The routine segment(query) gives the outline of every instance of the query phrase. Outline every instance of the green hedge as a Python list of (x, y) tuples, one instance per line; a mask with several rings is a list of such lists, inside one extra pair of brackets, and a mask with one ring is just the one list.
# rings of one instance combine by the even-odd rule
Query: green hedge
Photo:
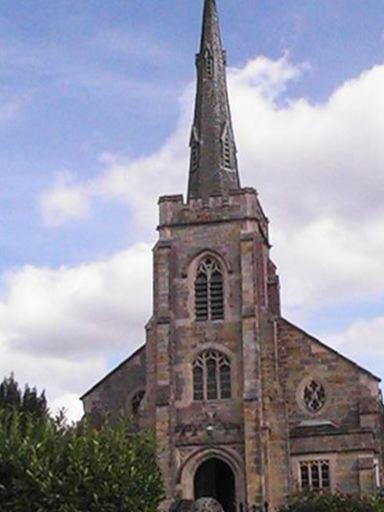
[(16, 411), (0, 411), (0, 502), (1, 512), (156, 512), (163, 497), (163, 489), (153, 441), (148, 434), (132, 434), (124, 421), (113, 428), (107, 425), (96, 431), (88, 422), (84, 422), (81, 427), (68, 426), (61, 420), (53, 420), (49, 418), (35, 418)]
[(371, 497), (359, 498), (351, 496), (338, 494), (333, 495), (327, 494), (310, 494), (298, 496), (292, 499), (288, 506), (281, 509), (280, 512), (384, 512), (384, 499), (379, 497)]

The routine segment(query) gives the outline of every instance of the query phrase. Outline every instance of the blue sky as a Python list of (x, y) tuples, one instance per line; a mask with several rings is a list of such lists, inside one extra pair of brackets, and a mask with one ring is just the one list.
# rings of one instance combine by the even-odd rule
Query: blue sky
[[(42, 276), (45, 270), (55, 276), (113, 259), (116, 255), (153, 242), (156, 219), (152, 212), (154, 196), (164, 193), (175, 172), (180, 193), (186, 190), (187, 129), (192, 106), (195, 55), (200, 35), (202, 0), (56, 0), (50, 3), (43, 0), (2, 0), (0, 7), (0, 287), (0, 341), (9, 353), (14, 349), (10, 340), (19, 340), (23, 348), (29, 344), (19, 314), (14, 314), (16, 300), (28, 309), (34, 289), (25, 291), (30, 269)], [(284, 118), (290, 115), (297, 124), (301, 107), (308, 117), (307, 127), (321, 115), (336, 111), (334, 103), (344, 105), (343, 127), (360, 126), (359, 115), (370, 120), (367, 110), (374, 113), (383, 96), (365, 93), (380, 82), (384, 56), (384, 12), (381, 0), (321, 0), (218, 0), (224, 43), (228, 53), (230, 67), (234, 69), (231, 91), (234, 101), (235, 131), (239, 131), (240, 163), (244, 160), (243, 183), (259, 188), (262, 201), (276, 229), (275, 248), (282, 241), (277, 257), (284, 272), (295, 272), (295, 264), (289, 260), (284, 232), (308, 226), (302, 238), (315, 226), (320, 229), (325, 251), (333, 252), (332, 240), (344, 237), (344, 248), (356, 247), (355, 259), (346, 269), (345, 282), (371, 281), (366, 276), (384, 256), (380, 239), (381, 206), (373, 207), (382, 182), (375, 170), (370, 178), (371, 159), (379, 166), (382, 153), (373, 143), (344, 187), (345, 178), (335, 181), (316, 167), (322, 158), (311, 159), (313, 143), (292, 155), (287, 148), (282, 148)], [(355, 336), (357, 320), (361, 325), (381, 318), (384, 301), (384, 286), (349, 287), (342, 282), (333, 290), (340, 272), (328, 273), (320, 282), (330, 283), (318, 296), (303, 284), (316, 268), (316, 254), (308, 253), (308, 273), (293, 284), (287, 283), (287, 310), (307, 328), (330, 337), (336, 345), (346, 347), (339, 336)], [(129, 176), (157, 160), (160, 154), (174, 170), (157, 175), (152, 190), (138, 199), (116, 184), (123, 168)], [(285, 161), (290, 168), (286, 188), (290, 188), (290, 176), (309, 187), (314, 182), (323, 201), (317, 205), (274, 190), (274, 183), (286, 177)], [(259, 117), (272, 105), (267, 134), (259, 127), (246, 135), (247, 120), (241, 117), (242, 101), (263, 90), (265, 101), (254, 95)], [(96, 351), (100, 374), (135, 344), (131, 341), (125, 345), (123, 333), (128, 325), (122, 326), (113, 345)], [(354, 135), (331, 150), (326, 169), (354, 167), (345, 157), (348, 142), (354, 149)], [(351, 234), (372, 242), (377, 259), (366, 264)], [(67, 389), (64, 381), (51, 395), (60, 404), (60, 396), (74, 396), (93, 382), (79, 382), (77, 388)], [(384, 373), (384, 365), (371, 353), (359, 353), (361, 361)], [(351, 197), (364, 182), (360, 195), (365, 217), (345, 197)], [(359, 98), (368, 98), (356, 113), (348, 100), (351, 90)], [(12, 329), (7, 324), (1, 337), (1, 305), (8, 320), (13, 314)], [(372, 126), (380, 127), (376, 119), (366, 127), (365, 149), (370, 145)], [(327, 152), (326, 135), (316, 141), (321, 156)], [(34, 320), (35, 334), (55, 331)], [(306, 174), (297, 162), (301, 155), (315, 175)], [(257, 150), (259, 140), (271, 141), (269, 153)], [(10, 354), (1, 369), (5, 374), (14, 369)], [(253, 69), (246, 66), (260, 56), (265, 58)], [(369, 231), (375, 219), (377, 238)], [(88, 334), (78, 341), (87, 345), (90, 339)], [(60, 361), (53, 348), (48, 356)], [(48, 380), (38, 379), (38, 383), (48, 388)], [(150, 219), (142, 225), (141, 212)], [(66, 362), (76, 357), (68, 350)], [(277, 154), (290, 156), (277, 162)], [(89, 380), (100, 375), (86, 372)], [(147, 298), (142, 315), (147, 315)], [(378, 71), (374, 77), (371, 71), (375, 65)], [(330, 101), (339, 90), (336, 102)], [(343, 235), (336, 232), (343, 225)]]

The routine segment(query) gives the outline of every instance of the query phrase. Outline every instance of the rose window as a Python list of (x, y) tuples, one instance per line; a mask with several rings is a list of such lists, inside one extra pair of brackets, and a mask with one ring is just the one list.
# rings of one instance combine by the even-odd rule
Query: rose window
[(322, 385), (315, 381), (311, 381), (304, 389), (304, 403), (308, 410), (314, 413), (318, 412), (325, 404), (326, 398), (325, 390)]

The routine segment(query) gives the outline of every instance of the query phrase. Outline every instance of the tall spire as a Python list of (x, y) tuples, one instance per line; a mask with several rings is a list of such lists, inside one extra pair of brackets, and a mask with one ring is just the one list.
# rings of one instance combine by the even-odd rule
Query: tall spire
[(206, 198), (214, 194), (226, 195), (230, 190), (235, 190), (240, 188), (235, 145), (228, 96), (226, 80), (226, 54), (222, 47), (217, 9), (215, 0), (205, 0), (203, 19), (203, 27), (200, 52), (196, 57), (197, 75), (197, 89), (194, 120), (193, 124), (190, 144), (191, 150), (188, 199), (198, 197)]

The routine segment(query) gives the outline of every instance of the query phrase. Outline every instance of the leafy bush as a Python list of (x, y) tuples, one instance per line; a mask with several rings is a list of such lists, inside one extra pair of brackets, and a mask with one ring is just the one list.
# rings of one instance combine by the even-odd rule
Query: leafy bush
[(107, 424), (96, 431), (87, 420), (79, 427), (66, 425), (61, 418), (54, 420), (23, 413), (15, 409), (0, 411), (0, 500), (1, 512), (156, 512), (163, 495), (162, 483), (159, 469), (157, 465), (154, 442), (149, 434), (131, 434), (126, 423), (122, 421), (113, 428)]
[(280, 510), (280, 512), (384, 512), (384, 499), (379, 497), (370, 497), (360, 498), (347, 495), (335, 494), (336, 495), (326, 494), (320, 494), (309, 494), (296, 497), (292, 499), (289, 505)]

